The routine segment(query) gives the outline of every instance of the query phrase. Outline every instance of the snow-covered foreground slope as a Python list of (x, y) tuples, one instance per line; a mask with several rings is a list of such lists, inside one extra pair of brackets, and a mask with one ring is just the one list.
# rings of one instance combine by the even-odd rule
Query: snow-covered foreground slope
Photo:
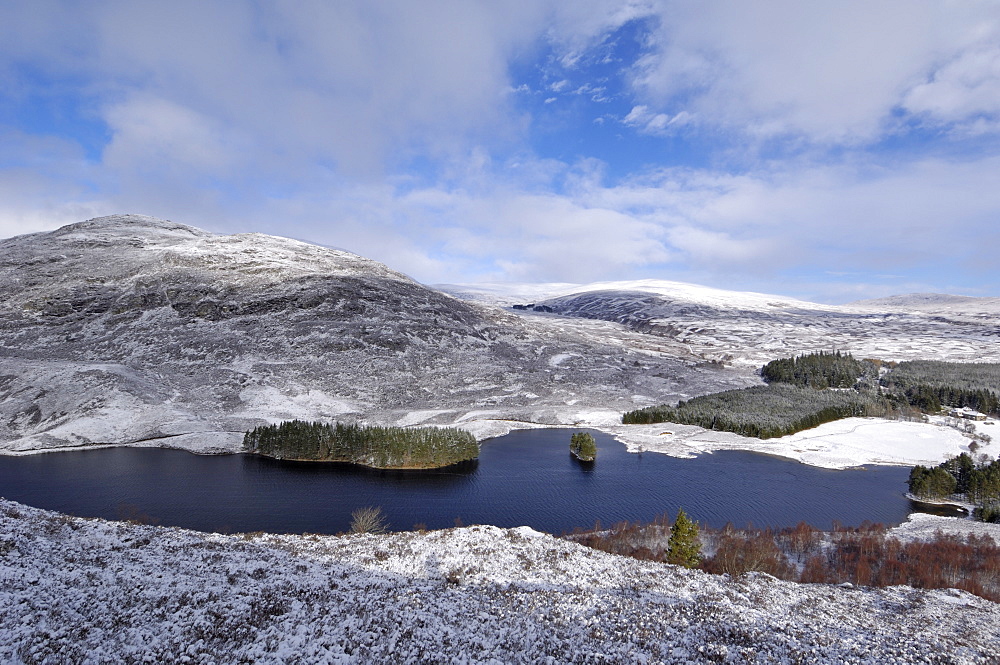
[(937, 532), (964, 539), (971, 535), (978, 537), (988, 536), (1000, 544), (1000, 524), (979, 522), (971, 519), (938, 516), (925, 513), (912, 513), (905, 522), (891, 529), (888, 534), (903, 541), (932, 540)]
[(345, 537), (251, 535), (228, 536), (66, 517), (0, 500), (0, 662), (22, 663), (186, 662), (191, 663), (372, 663), (487, 662), (672, 663), (697, 662), (764, 663), (989, 663), (1000, 655), (1000, 606), (960, 591), (926, 591), (907, 588), (861, 589), (787, 583), (759, 573), (733, 579), (603, 553), (523, 528), (470, 527), (437, 532)]

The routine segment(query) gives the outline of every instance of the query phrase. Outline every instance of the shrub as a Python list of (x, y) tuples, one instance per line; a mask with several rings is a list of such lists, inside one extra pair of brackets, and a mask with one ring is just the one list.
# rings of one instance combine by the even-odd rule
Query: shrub
[(388, 527), (384, 513), (380, 507), (363, 507), (352, 512), (351, 533), (364, 533), (379, 534), (386, 533)]

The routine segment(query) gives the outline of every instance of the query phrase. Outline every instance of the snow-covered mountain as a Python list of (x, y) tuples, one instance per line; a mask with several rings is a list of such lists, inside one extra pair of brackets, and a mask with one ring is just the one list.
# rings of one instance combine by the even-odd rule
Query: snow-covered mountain
[[(827, 307), (785, 298), (652, 281), (590, 285), (445, 287), (459, 299), (348, 252), (257, 234), (223, 236), (148, 217), (125, 215), (97, 219), (0, 243), (0, 452), (139, 442), (209, 451), (236, 450), (247, 427), (271, 420), (350, 418), (397, 424), (436, 423), (465, 425), (480, 434), (503, 431), (498, 418), (542, 423), (615, 422), (621, 410), (758, 382), (754, 369), (771, 357), (834, 347), (889, 359), (916, 357), (977, 360), (998, 358), (997, 310), (963, 301), (961, 311), (944, 312), (904, 300)], [(0, 500), (0, 662), (893, 662), (992, 662), (1000, 636), (1000, 606), (962, 592), (795, 585), (757, 573), (734, 579), (606, 554), (524, 528), (473, 527), (435, 532), (349, 536), (220, 535), (69, 517)], [(551, 314), (511, 308), (543, 303)], [(646, 433), (663, 443), (662, 427)]]
[(692, 360), (642, 349), (641, 336), (624, 330), (618, 335), (539, 324), (494, 307), (466, 302), (424, 286), (376, 262), (342, 251), (260, 234), (222, 236), (150, 217), (123, 215), (95, 219), (47, 232), (0, 241), (0, 414), (0, 447), (16, 450), (153, 440), (157, 444), (233, 451), (246, 429), (263, 422), (297, 417), (309, 419), (357, 418), (389, 423), (455, 422), (477, 418), (507, 418), (545, 422), (573, 421), (576, 405), (598, 405), (611, 409), (635, 408), (634, 395), (678, 395), (753, 381), (742, 374), (705, 368), (685, 371)]
[(229, 536), (69, 517), (0, 500), (0, 661), (14, 663), (183, 662), (324, 663), (856, 663), (994, 663), (1000, 641), (1000, 605), (958, 590), (922, 590), (899, 586), (879, 589), (793, 584), (756, 572), (733, 578), (607, 554), (525, 528), (479, 526), (426, 533), (340, 536), (246, 534)]
[(1000, 299), (920, 294), (865, 301), (838, 306), (813, 303), (775, 295), (728, 291), (675, 282), (652, 280), (584, 284), (455, 286), (442, 287), (461, 298), (510, 306), (529, 304), (561, 316), (613, 321), (685, 349), (697, 357), (753, 368), (775, 358), (820, 350), (846, 350), (858, 356), (898, 360), (922, 358), (958, 361), (1000, 362)]
[[(603, 425), (615, 421), (620, 411), (760, 382), (754, 371), (775, 357), (836, 348), (867, 357), (1000, 361), (1000, 307), (990, 299), (916, 296), (841, 306), (820, 305), (778, 296), (728, 291), (658, 280), (590, 284), (494, 285), (427, 287), (383, 265), (348, 252), (260, 234), (217, 235), (180, 224), (137, 215), (117, 215), (0, 242), (0, 451), (144, 442), (207, 451), (237, 450), (244, 431), (258, 424), (287, 419), (353, 419), (386, 424), (462, 425), (481, 437), (501, 433), (518, 423)], [(513, 308), (531, 303), (551, 313)]]

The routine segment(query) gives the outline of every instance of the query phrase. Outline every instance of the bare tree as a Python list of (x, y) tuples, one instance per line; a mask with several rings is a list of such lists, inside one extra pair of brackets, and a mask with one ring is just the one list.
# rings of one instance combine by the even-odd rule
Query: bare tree
[(351, 533), (364, 533), (379, 534), (386, 533), (388, 526), (385, 515), (380, 507), (374, 507), (370, 506), (361, 508), (352, 511)]

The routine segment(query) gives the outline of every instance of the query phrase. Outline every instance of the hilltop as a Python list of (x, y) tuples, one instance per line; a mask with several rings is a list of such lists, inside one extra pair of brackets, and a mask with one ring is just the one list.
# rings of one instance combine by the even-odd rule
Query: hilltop
[(343, 251), (261, 234), (218, 235), (180, 224), (135, 214), (92, 219), (54, 231), (0, 240), (0, 358), (0, 448), (10, 451), (141, 442), (213, 452), (238, 450), (244, 432), (257, 425), (286, 420), (367, 420), (387, 424), (460, 424), (481, 435), (505, 426), (494, 421), (574, 422), (581, 407), (629, 408), (636, 394), (679, 394), (753, 382), (739, 373), (687, 367), (691, 359), (642, 352), (614, 337), (541, 326), (500, 309), (463, 301), (420, 284), (380, 263)]

